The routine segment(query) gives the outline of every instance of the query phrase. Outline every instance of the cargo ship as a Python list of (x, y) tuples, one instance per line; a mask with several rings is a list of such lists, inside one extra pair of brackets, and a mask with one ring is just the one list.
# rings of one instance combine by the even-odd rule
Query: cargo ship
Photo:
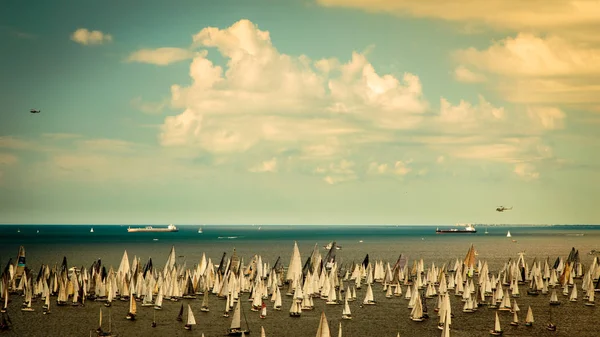
[(446, 229), (441, 229), (437, 228), (436, 230), (436, 234), (452, 233), (459, 234), (463, 234), (476, 233), (477, 231), (473, 226), (472, 224), (464, 224), (465, 227), (461, 229), (456, 228)]
[(147, 226), (142, 228), (134, 228), (128, 227), (127, 231), (130, 232), (178, 232), (178, 229), (175, 225), (171, 224), (165, 228), (163, 227), (159, 228), (155, 228), (151, 226)]

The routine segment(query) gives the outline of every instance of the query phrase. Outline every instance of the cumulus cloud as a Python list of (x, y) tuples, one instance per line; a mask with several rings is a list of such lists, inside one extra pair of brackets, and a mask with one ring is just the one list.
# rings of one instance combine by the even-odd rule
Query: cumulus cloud
[[(431, 114), (431, 108), (424, 96), (421, 82), (417, 75), (406, 73), (399, 77), (379, 73), (364, 54), (355, 52), (346, 60), (331, 58), (312, 60), (305, 55), (293, 56), (279, 52), (271, 42), (270, 35), (248, 20), (242, 20), (225, 29), (208, 27), (193, 36), (193, 48), (197, 49), (190, 66), (191, 86), (176, 85), (171, 86), (171, 106), (182, 113), (166, 117), (161, 128), (159, 140), (164, 147), (194, 149), (215, 155), (239, 158), (242, 153), (262, 156), (259, 162), (248, 166), (251, 172), (277, 171), (280, 156), (291, 156), (293, 162), (313, 165), (313, 172), (323, 176), (324, 181), (331, 184), (358, 179), (361, 171), (369, 173), (381, 171), (402, 176), (412, 172), (425, 172), (423, 168), (413, 170), (389, 154), (374, 161), (364, 158), (365, 150), (372, 145), (408, 141), (434, 149), (444, 158), (449, 157), (507, 163), (527, 162), (531, 164), (543, 157), (538, 150), (544, 148), (541, 133), (562, 127), (565, 116), (560, 109), (536, 105), (529, 106), (524, 114), (493, 105), (481, 95), (476, 105), (463, 100), (456, 105), (441, 97), (440, 110)], [(473, 64), (473, 68), (459, 67), (458, 73), (464, 81), (474, 82), (484, 80), (486, 76), (469, 69), (482, 69)], [(218, 66), (208, 55), (216, 50), (225, 61)], [(418, 129), (419, 135), (409, 136)]]
[(496, 90), (507, 100), (511, 102), (529, 104), (543, 104), (571, 105), (575, 104), (592, 108), (600, 104), (600, 49), (591, 45), (581, 45), (557, 36), (540, 37), (529, 33), (521, 33), (514, 37), (510, 37), (496, 42), (486, 49), (482, 50), (471, 48), (460, 50), (455, 53), (455, 58), (458, 63), (476, 69), (495, 79), (491, 87)]
[(131, 53), (127, 59), (130, 62), (135, 62), (151, 64), (163, 66), (193, 58), (193, 52), (187, 49), (171, 47), (162, 47), (164, 48), (150, 49), (142, 49)]
[(484, 82), (486, 81), (486, 77), (482, 74), (476, 73), (463, 66), (459, 66), (455, 69), (454, 74), (454, 76), (457, 81), (467, 83), (479, 83)]
[(483, 1), (459, 0), (450, 2), (443, 0), (423, 0), (419, 1), (405, 0), (316, 0), (321, 6), (356, 8), (371, 12), (386, 12), (401, 16), (408, 16), (439, 19), (462, 24), (469, 29), (462, 29), (466, 32), (481, 31), (475, 27), (492, 29), (502, 31), (518, 31), (557, 32), (585, 40), (598, 39), (596, 32), (600, 29), (600, 3), (595, 0), (552, 0), (540, 2), (536, 1), (506, 0), (493, 0)]
[(71, 40), (80, 44), (85, 45), (98, 45), (106, 43), (112, 42), (113, 38), (110, 34), (104, 33), (98, 30), (91, 31), (85, 28), (79, 28), (71, 34)]
[[(363, 54), (353, 53), (347, 62), (333, 58), (313, 60), (304, 55), (294, 56), (279, 52), (272, 44), (269, 32), (263, 31), (248, 20), (242, 20), (225, 29), (207, 27), (192, 37), (194, 48), (215, 48), (226, 61), (224, 67), (215, 64), (209, 57), (209, 50), (203, 49), (195, 55), (190, 67), (191, 86), (172, 85), (172, 107), (182, 109), (180, 114), (166, 118), (159, 138), (163, 146), (190, 146), (218, 154), (246, 152), (258, 146), (274, 147), (275, 151), (290, 150), (297, 151), (299, 157), (307, 159), (344, 156), (349, 142), (365, 140), (372, 131), (365, 129), (365, 125), (388, 130), (413, 129), (422, 123), (424, 113), (428, 108), (419, 78), (415, 74), (405, 73), (400, 79), (388, 74), (379, 74)], [(339, 178), (330, 177), (329, 181), (339, 181)]]

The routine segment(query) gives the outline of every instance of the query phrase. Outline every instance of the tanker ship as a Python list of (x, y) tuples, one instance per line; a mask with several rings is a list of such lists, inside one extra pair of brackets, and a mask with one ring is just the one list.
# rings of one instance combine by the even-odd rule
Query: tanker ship
[(148, 226), (141, 228), (134, 228), (128, 227), (127, 231), (130, 232), (178, 232), (178, 228), (175, 225), (171, 224), (164, 228), (165, 227), (157, 228), (153, 228), (152, 226)]
[(451, 233), (460, 234), (464, 234), (475, 233), (477, 232), (475, 228), (474, 228), (472, 224), (463, 224), (464, 228), (462, 229), (455, 228), (447, 229), (441, 229), (437, 228), (436, 230), (436, 234)]

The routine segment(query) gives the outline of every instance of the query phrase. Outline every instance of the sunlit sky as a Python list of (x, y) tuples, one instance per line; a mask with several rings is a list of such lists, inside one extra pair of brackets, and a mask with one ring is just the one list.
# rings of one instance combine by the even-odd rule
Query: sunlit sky
[[(44, 1), (10, 1), (0, 6), (0, 223), (122, 223), (393, 224), (512, 223), (600, 223), (600, 22), (599, 1), (446, 0), (158, 1)], [(514, 210), (502, 213), (494, 211), (499, 206), (514, 206)]]

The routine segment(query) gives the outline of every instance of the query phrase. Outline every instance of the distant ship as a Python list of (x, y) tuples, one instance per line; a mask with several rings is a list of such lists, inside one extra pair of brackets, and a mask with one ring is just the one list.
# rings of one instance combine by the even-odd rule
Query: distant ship
[(477, 231), (473, 226), (472, 224), (466, 224), (464, 225), (464, 229), (450, 228), (452, 229), (441, 229), (437, 228), (436, 230), (436, 234), (449, 233), (463, 234), (472, 233), (476, 233)]
[(174, 225), (171, 224), (166, 227), (168, 228), (154, 228), (151, 226), (147, 226), (143, 228), (134, 228), (128, 227), (127, 231), (130, 232), (178, 232), (178, 228)]

